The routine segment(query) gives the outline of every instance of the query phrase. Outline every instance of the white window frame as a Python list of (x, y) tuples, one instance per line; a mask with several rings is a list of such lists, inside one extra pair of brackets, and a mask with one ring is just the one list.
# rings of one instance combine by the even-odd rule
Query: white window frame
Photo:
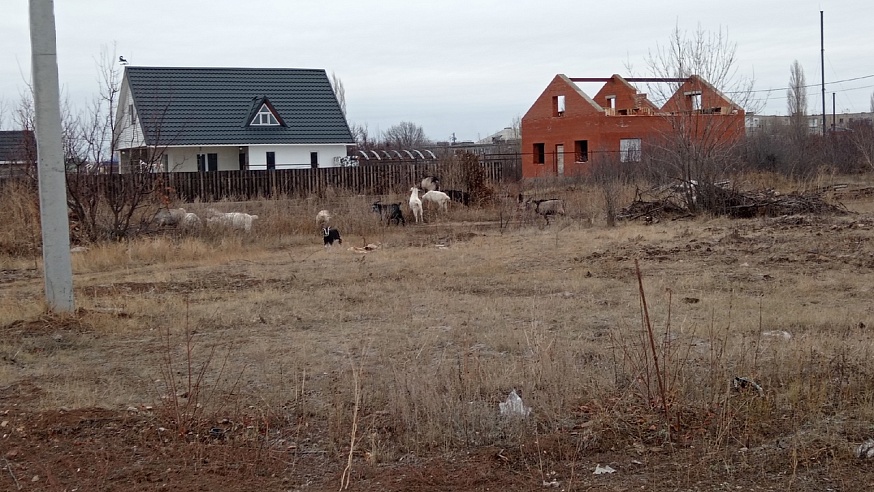
[(626, 139), (620, 139), (620, 162), (641, 162), (641, 138), (628, 138)]
[(261, 107), (254, 117), (249, 126), (281, 126), (277, 118), (265, 103)]

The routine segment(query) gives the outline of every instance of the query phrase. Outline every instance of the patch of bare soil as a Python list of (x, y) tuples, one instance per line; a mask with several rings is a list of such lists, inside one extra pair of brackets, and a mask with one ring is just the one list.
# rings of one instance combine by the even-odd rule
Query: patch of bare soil
[[(344, 459), (322, 451), (302, 449), (293, 439), (265, 429), (258, 440), (239, 439), (222, 424), (202, 432), (179, 435), (164, 427), (159, 417), (134, 409), (125, 412), (94, 408), (33, 413), (6, 410), (2, 417), (2, 490), (47, 491), (68, 490), (143, 491), (161, 489), (178, 491), (339, 490)], [(568, 455), (567, 447), (554, 437), (547, 436), (512, 450), (493, 446), (477, 447), (444, 456), (421, 458), (408, 454), (394, 463), (370, 464), (365, 453), (356, 453), (348, 490), (371, 491), (484, 490), (610, 490), (695, 491), (728, 490), (763, 491), (865, 490), (872, 482), (867, 465), (838, 460), (827, 450), (821, 456), (801, 457), (793, 474), (784, 472), (787, 451), (776, 446), (743, 451), (743, 456), (703, 455), (693, 448), (622, 449), (590, 454)], [(594, 474), (597, 467), (612, 469), (610, 473)]]

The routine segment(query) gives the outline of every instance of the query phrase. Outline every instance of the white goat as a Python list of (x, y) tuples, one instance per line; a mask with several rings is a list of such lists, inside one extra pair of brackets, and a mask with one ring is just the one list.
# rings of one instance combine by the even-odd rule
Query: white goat
[(411, 191), (411, 195), (409, 201), (409, 205), (411, 210), (414, 215), (416, 224), (421, 220), (423, 221), (423, 207), (422, 202), (418, 195), (418, 191), (419, 191), (417, 187), (412, 187), (410, 191)]
[(443, 212), (448, 211), (448, 206), (451, 199), (447, 194), (440, 191), (436, 191), (432, 190), (425, 193), (421, 198), (422, 202), (432, 202), (438, 205)]
[(196, 214), (187, 212), (182, 218), (179, 223), (182, 228), (189, 229), (199, 228), (202, 224), (200, 218)]
[(331, 213), (327, 210), (320, 210), (316, 216), (316, 221), (317, 225), (321, 228), (326, 228), (331, 218)]
[(218, 213), (207, 219), (207, 224), (210, 226), (224, 227), (248, 232), (251, 231), (254, 221), (258, 219), (258, 215), (252, 215), (244, 213), (232, 212), (230, 213)]
[(184, 208), (168, 209), (161, 209), (156, 213), (155, 218), (156, 225), (160, 227), (165, 226), (176, 226), (181, 222), (187, 213)]

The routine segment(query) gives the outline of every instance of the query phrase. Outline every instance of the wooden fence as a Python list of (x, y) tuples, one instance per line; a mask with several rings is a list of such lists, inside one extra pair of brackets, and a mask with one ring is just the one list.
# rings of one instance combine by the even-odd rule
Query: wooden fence
[[(102, 194), (120, 189), (130, 188), (134, 181), (149, 180), (170, 197), (185, 202), (210, 202), (224, 199), (245, 200), (284, 196), (305, 197), (313, 195), (322, 196), (329, 190), (340, 195), (352, 195), (356, 194), (377, 195), (396, 193), (405, 193), (425, 176), (436, 175), (444, 178), (444, 188), (462, 187), (446, 175), (447, 168), (438, 162), (408, 161), (352, 167), (320, 168), (314, 169), (189, 172), (110, 175), (105, 174), (79, 175), (77, 179), (86, 181), (83, 185)], [(522, 177), (519, 155), (494, 156), (479, 164), (484, 168), (486, 181), (492, 184), (518, 180)]]

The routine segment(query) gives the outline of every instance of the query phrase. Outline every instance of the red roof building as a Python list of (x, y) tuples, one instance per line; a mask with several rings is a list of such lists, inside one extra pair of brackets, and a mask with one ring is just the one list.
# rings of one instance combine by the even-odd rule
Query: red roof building
[[(522, 173), (525, 178), (586, 174), (595, 158), (606, 158), (621, 162), (638, 162), (649, 149), (668, 146), (679, 135), (692, 139), (705, 140), (712, 144), (737, 142), (745, 133), (744, 110), (698, 75), (680, 79), (624, 78), (616, 74), (609, 78), (571, 78), (558, 73), (521, 120), (522, 147)], [(671, 83), (677, 87), (662, 107), (658, 107), (634, 87), (630, 82)], [(575, 82), (604, 82), (603, 86), (594, 97), (590, 97), (577, 86)]]

